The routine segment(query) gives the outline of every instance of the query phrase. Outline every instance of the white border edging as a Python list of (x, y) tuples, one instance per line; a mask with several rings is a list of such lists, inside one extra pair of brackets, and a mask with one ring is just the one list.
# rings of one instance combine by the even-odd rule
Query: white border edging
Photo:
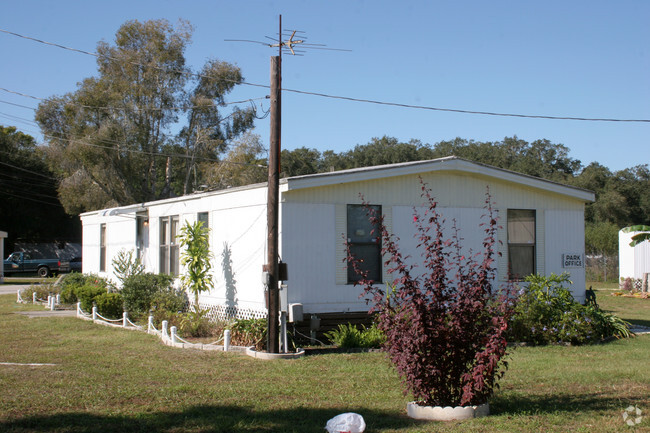
[(465, 420), (489, 415), (489, 403), (476, 406), (460, 406), (454, 407), (448, 406), (444, 407), (438, 406), (420, 406), (415, 402), (409, 402), (407, 405), (407, 412), (408, 416), (415, 419), (428, 420), (448, 421), (459, 420)]
[(246, 348), (245, 354), (249, 356), (254, 358), (266, 360), (285, 359), (295, 359), (303, 357), (305, 355), (305, 351), (302, 349), (297, 349), (297, 352), (291, 353), (275, 353), (261, 352), (254, 350), (253, 346)]

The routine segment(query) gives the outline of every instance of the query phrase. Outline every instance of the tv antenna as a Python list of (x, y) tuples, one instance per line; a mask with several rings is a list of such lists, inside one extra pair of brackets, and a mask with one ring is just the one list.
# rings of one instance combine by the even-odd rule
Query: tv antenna
[(264, 42), (260, 41), (243, 39), (226, 39), (223, 41), (234, 42), (241, 42), (261, 44), (273, 48), (278, 48), (280, 57), (282, 53), (290, 54), (294, 56), (303, 56), (306, 51), (311, 49), (318, 50), (340, 51), (349, 52), (353, 50), (336, 48), (330, 48), (323, 44), (318, 44), (308, 43), (304, 31), (296, 30), (288, 30), (286, 29), (278, 33), (278, 39), (266, 35), (265, 38), (269, 39), (275, 43)]

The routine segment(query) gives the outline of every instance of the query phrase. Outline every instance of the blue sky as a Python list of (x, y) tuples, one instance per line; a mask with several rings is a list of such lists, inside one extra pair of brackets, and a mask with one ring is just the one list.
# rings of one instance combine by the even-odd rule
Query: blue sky
[[(650, 2), (646, 1), (420, 1), (220, 1), (124, 0), (102, 1), (25, 1), (2, 1), (1, 29), (91, 52), (100, 40), (112, 42), (116, 30), (126, 21), (165, 18), (174, 23), (181, 17), (194, 25), (193, 43), (187, 50), (188, 65), (198, 70), (209, 57), (237, 64), (248, 82), (260, 84), (269, 83), (269, 58), (277, 51), (257, 44), (227, 42), (223, 39), (263, 40), (278, 31), (278, 16), (282, 14), (283, 28), (305, 31), (309, 42), (353, 51), (308, 51), (304, 57), (283, 56), (283, 88), (349, 97), (441, 108), (533, 115), (650, 120)], [(282, 105), (282, 147), (290, 150), (301, 146), (341, 152), (385, 134), (406, 141), (412, 138), (431, 144), (458, 137), (480, 141), (495, 141), (515, 135), (528, 141), (544, 138), (568, 146), (571, 156), (586, 165), (594, 160), (614, 170), (650, 163), (650, 123), (547, 120), (464, 114), (375, 105), (284, 92)], [(79, 80), (96, 74), (95, 58), (0, 33), (0, 50), (3, 59), (0, 82), (2, 88), (42, 98), (74, 91)], [(0, 124), (11, 125), (38, 137), (32, 110), (6, 103), (36, 107), (37, 101), (0, 90)], [(242, 85), (228, 97), (231, 101), (264, 97), (268, 90)], [(269, 144), (268, 118), (256, 121), (256, 132)]]

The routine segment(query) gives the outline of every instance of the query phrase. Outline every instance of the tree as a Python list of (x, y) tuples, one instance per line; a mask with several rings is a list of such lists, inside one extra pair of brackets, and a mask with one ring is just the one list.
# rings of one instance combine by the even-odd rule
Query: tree
[(5, 245), (5, 251), (12, 251), (15, 243), (18, 239), (34, 242), (67, 241), (79, 241), (81, 232), (79, 219), (67, 216), (57, 197), (57, 180), (47, 166), (43, 154), (37, 146), (33, 137), (19, 131), (14, 127), (0, 126), (0, 230), (7, 232), (8, 236)]
[(380, 138), (372, 138), (370, 142), (364, 145), (358, 145), (352, 150), (344, 153), (342, 156), (346, 162), (347, 168), (351, 168), (372, 166), (430, 159), (433, 157), (430, 147), (417, 140), (412, 140), (407, 143), (400, 142), (394, 137), (384, 136)]
[(282, 150), (280, 159), (281, 163), (281, 170), (284, 177), (288, 177), (312, 174), (319, 173), (321, 170), (320, 164), (321, 160), (321, 153), (317, 150), (304, 147), (300, 147), (291, 151), (287, 150)]
[(414, 265), (408, 264), (397, 243), (398, 239), (388, 232), (382, 216), (375, 213), (367, 206), (371, 224), (381, 233), (382, 253), (393, 279), (386, 288), (369, 279), (369, 272), (363, 270), (348, 244), (348, 262), (361, 277), (364, 293), (372, 297), (373, 305), (371, 311), (377, 311), (378, 326), (386, 336), (385, 350), (419, 405), (430, 406), (467, 406), (484, 404), (492, 394), (507, 365), (502, 359), (506, 352), (506, 334), (509, 319), (514, 311), (514, 293), (507, 289), (500, 291), (491, 288), (496, 276), (495, 265), (497, 222), (490, 198), (486, 197), (483, 251), (471, 257), (462, 255), (461, 237), (456, 227), (449, 238), (443, 232), (443, 219), (428, 187), (422, 184), (422, 196), (428, 205), (425, 214), (413, 213), (424, 271), (422, 276), (415, 276)]
[[(113, 46), (101, 41), (97, 47), (98, 76), (84, 79), (75, 91), (59, 97), (53, 97), (39, 105), (36, 118), (49, 144), (47, 151), (51, 167), (60, 177), (59, 192), (66, 212), (73, 213), (104, 207), (142, 202), (189, 192), (204, 181), (199, 163), (208, 159), (215, 161), (227, 146), (228, 141), (252, 126), (253, 110), (234, 110), (230, 115), (222, 116), (217, 108), (225, 106), (224, 96), (243, 80), (238, 68), (224, 62), (209, 60), (199, 74), (192, 74), (185, 62), (184, 52), (191, 39), (192, 27), (186, 22), (180, 21), (176, 29), (166, 20), (141, 21), (127, 21), (118, 29)], [(182, 115), (187, 115), (187, 124), (176, 133), (176, 125)]]
[(470, 141), (458, 138), (452, 141), (443, 141), (435, 145), (433, 150), (435, 157), (441, 157), (454, 155), (463, 158), (530, 175), (557, 181), (565, 181), (572, 178), (581, 168), (581, 161), (573, 159), (568, 156), (569, 150), (565, 145), (552, 143), (545, 139), (535, 141), (531, 143), (514, 136), (505, 138), (500, 142), (480, 142)]
[(202, 169), (205, 173), (205, 178), (206, 186), (210, 189), (220, 189), (257, 183), (267, 182), (268, 176), (268, 170), (266, 158), (264, 156), (266, 150), (262, 144), (258, 135), (247, 132), (240, 138), (234, 141), (229, 151), (220, 163), (216, 164), (206, 164), (207, 166)]

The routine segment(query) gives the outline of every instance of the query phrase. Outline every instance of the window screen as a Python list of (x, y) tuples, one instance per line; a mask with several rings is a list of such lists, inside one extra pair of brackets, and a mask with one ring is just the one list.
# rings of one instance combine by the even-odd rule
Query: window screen
[(508, 250), (509, 275), (511, 280), (521, 280), (527, 276), (535, 273), (535, 248), (536, 240), (535, 236), (536, 224), (536, 217), (535, 210), (531, 210), (509, 209), (507, 214)]
[[(371, 224), (366, 206), (362, 205), (347, 205), (347, 235), (348, 241), (352, 255), (360, 261), (360, 269), (368, 271), (368, 278), (378, 282), (382, 282), (381, 241), (381, 234), (378, 226)], [(352, 266), (348, 266), (348, 282), (353, 283), (361, 279)], [(376, 215), (381, 215), (381, 206), (377, 205), (368, 206), (378, 214)]]

